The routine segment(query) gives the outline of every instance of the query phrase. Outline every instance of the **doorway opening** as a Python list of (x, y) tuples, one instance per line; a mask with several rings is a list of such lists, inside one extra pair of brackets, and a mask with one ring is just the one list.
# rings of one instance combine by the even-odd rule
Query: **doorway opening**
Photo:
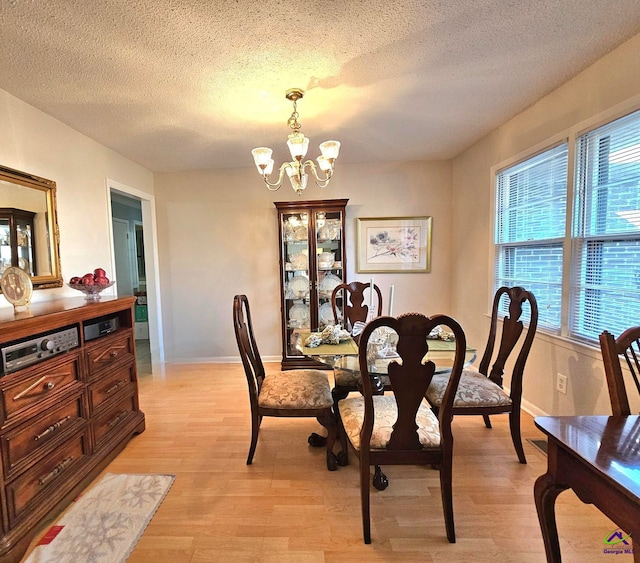
[(157, 257), (155, 253), (155, 238), (153, 197), (110, 181), (108, 186), (111, 213), (113, 255), (113, 268), (118, 296), (134, 296), (136, 300), (134, 307), (134, 331), (136, 343), (137, 369), (139, 376), (149, 375), (154, 372), (154, 367), (160, 368), (164, 360), (161, 333), (159, 292), (157, 286)]

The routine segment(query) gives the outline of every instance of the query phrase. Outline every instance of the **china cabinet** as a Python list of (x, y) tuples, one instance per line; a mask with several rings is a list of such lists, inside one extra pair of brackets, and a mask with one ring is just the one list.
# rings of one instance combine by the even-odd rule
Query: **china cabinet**
[(31, 276), (36, 275), (34, 230), (34, 219), (35, 213), (23, 210), (10, 208), (0, 208), (0, 275), (5, 268), (12, 266), (21, 268)]
[(277, 202), (280, 255), (281, 316), (283, 349), (282, 369), (295, 369), (309, 366), (314, 361), (302, 354), (295, 345), (301, 333), (319, 329), (333, 322), (331, 295), (334, 288), (345, 280), (346, 273), (345, 232), (345, 215), (348, 199)]

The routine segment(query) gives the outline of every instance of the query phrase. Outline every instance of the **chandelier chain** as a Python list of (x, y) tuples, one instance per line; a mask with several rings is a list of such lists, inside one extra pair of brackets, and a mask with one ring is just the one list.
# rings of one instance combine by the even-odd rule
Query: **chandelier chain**
[(289, 127), (296, 132), (300, 131), (301, 125), (298, 121), (299, 115), (297, 111), (297, 105), (296, 100), (293, 100), (293, 111), (287, 122)]

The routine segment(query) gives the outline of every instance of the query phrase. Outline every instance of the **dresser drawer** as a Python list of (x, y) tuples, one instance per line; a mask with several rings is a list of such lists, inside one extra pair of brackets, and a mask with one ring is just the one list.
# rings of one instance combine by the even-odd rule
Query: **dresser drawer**
[(88, 375), (90, 379), (97, 377), (101, 372), (117, 363), (129, 361), (134, 363), (134, 344), (132, 331), (128, 329), (100, 339), (86, 346), (86, 352)]
[(16, 468), (29, 456), (37, 457), (41, 451), (46, 450), (48, 445), (62, 436), (78, 430), (82, 425), (86, 425), (87, 421), (85, 413), (86, 409), (83, 394), (77, 394), (65, 400), (64, 404), (53, 407), (0, 437), (4, 468), (4, 475), (10, 477)]
[(132, 382), (135, 381), (135, 365), (131, 363), (116, 368), (113, 372), (106, 375), (89, 386), (89, 398), (90, 410), (93, 414), (102, 404), (119, 394), (126, 388), (133, 388)]
[(12, 527), (23, 515), (28, 516), (30, 510), (45, 500), (52, 506), (77, 484), (77, 472), (88, 458), (89, 450), (88, 435), (86, 431), (70, 438), (35, 466), (17, 478), (6, 486), (9, 521)]
[(83, 385), (81, 380), (80, 355), (76, 352), (70, 352), (64, 355), (46, 362), (34, 368), (30, 368), (2, 379), (0, 391), (4, 417), (3, 424), (11, 421), (23, 412), (33, 407), (40, 411), (44, 402), (71, 391), (74, 387), (80, 389)]
[(133, 393), (121, 399), (115, 404), (94, 420), (92, 424), (93, 428), (94, 444), (96, 450), (109, 441), (111, 437), (119, 432), (126, 424), (130, 420), (134, 418), (138, 409), (136, 396)]

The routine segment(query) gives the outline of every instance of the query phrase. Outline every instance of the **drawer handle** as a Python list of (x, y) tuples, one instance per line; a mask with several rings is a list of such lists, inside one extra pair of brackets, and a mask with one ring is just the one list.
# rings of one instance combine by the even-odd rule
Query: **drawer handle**
[[(42, 382), (46, 380), (46, 376), (43, 376), (31, 385), (13, 397), (12, 401), (16, 401), (26, 395), (35, 388), (39, 386)], [(43, 385), (43, 391), (49, 391), (55, 387), (55, 383), (49, 381)]]
[(41, 433), (35, 436), (34, 440), (37, 441), (41, 439), (52, 432), (60, 428), (66, 421), (70, 420), (71, 416), (67, 416), (62, 419), (56, 422), (51, 425)]
[(110, 428), (114, 427), (116, 425), (125, 418), (127, 417), (128, 413), (128, 411), (123, 411), (119, 413), (118, 413), (116, 417), (110, 422), (106, 425)]
[(121, 387), (123, 385), (127, 383), (127, 380), (120, 380), (117, 382), (111, 387), (105, 391), (105, 394), (109, 394), (115, 391)]
[(55, 478), (75, 459), (71, 456), (61, 462), (47, 475), (43, 477), (38, 480), (38, 486), (44, 486), (50, 481)]
[(113, 350), (108, 354), (113, 358), (114, 358), (118, 356), (118, 352), (114, 350)]

